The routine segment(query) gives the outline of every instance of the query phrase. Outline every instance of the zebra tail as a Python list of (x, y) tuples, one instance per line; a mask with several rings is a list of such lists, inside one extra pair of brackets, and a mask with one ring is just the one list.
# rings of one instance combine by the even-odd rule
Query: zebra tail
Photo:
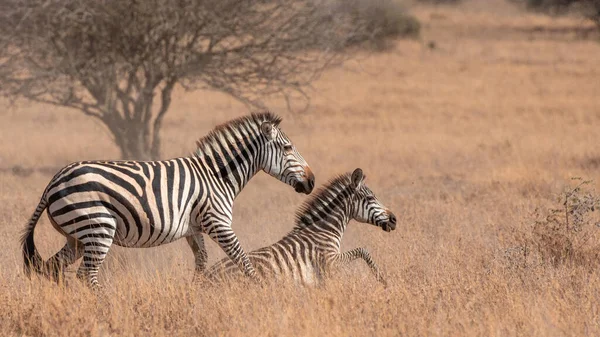
[(30, 278), (32, 270), (39, 274), (43, 274), (43, 270), (44, 266), (42, 258), (35, 246), (34, 239), (34, 230), (41, 215), (47, 206), (47, 202), (43, 196), (38, 205), (22, 235), (20, 241), (22, 246), (22, 250), (24, 261), (24, 271), (27, 277)]

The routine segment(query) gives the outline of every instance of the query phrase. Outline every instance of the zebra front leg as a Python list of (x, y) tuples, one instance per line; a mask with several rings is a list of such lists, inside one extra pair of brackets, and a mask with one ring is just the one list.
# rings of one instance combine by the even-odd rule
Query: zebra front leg
[(46, 263), (46, 269), (48, 273), (48, 276), (58, 283), (62, 283), (64, 280), (64, 272), (67, 266), (73, 263), (77, 260), (82, 257), (84, 252), (83, 245), (77, 242), (77, 240), (71, 237), (67, 237), (67, 242), (62, 249), (49, 259)]
[(195, 260), (195, 269), (193, 278), (193, 282), (198, 281), (200, 276), (202, 275), (206, 269), (206, 267), (208, 256), (205, 246), (203, 234), (202, 233), (198, 233), (191, 236), (185, 237), (194, 254)]
[(342, 265), (346, 265), (355, 260), (361, 258), (365, 261), (371, 270), (374, 274), (377, 280), (387, 287), (387, 282), (380, 271), (379, 267), (377, 265), (373, 260), (369, 252), (366, 248), (356, 248), (346, 252), (339, 254), (337, 258), (337, 262)]
[(217, 226), (212, 228), (214, 229), (207, 231), (212, 240), (218, 244), (232, 261), (236, 264), (245, 275), (256, 281), (261, 281), (257, 274), (247, 255), (242, 248), (235, 234), (229, 225)]

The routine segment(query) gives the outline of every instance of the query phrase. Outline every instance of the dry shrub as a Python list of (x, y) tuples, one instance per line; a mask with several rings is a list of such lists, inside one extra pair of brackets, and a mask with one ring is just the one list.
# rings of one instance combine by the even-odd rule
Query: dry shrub
[(565, 10), (568, 4), (573, 1), (555, 0), (509, 0), (509, 1), (517, 4), (526, 6), (528, 9), (541, 10)]
[(583, 1), (579, 0), (510, 0), (510, 1), (518, 4), (525, 5), (529, 9), (543, 11), (545, 11), (556, 14), (567, 12), (572, 5), (576, 4), (580, 4), (584, 2), (589, 2), (586, 0)]
[(600, 202), (600, 198), (590, 185), (592, 181), (579, 178), (571, 178), (578, 182), (575, 186), (571, 186), (561, 193), (557, 200), (558, 206), (544, 210), (536, 209), (533, 215), (534, 219), (533, 225), (528, 227), (531, 231), (522, 236), (524, 245), (518, 247), (518, 255), (522, 260), (522, 265), (526, 266), (536, 260), (543, 265), (551, 265), (555, 267), (566, 263), (593, 267), (597, 266), (597, 258), (600, 252), (600, 247), (593, 238), (599, 233), (600, 219), (595, 210)]
[(348, 40), (348, 45), (353, 46), (359, 45), (378, 50), (387, 50), (391, 45), (390, 41), (396, 38), (415, 38), (419, 36), (420, 32), (420, 23), (414, 16), (410, 15), (405, 7), (398, 0), (345, 0), (347, 1), (337, 1), (334, 9), (349, 12), (355, 20), (355, 24), (362, 27), (357, 34)]
[(457, 4), (463, 0), (418, 0), (416, 1), (422, 3), (439, 4), (446, 5), (446, 4), (450, 5), (453, 4)]
[(546, 13), (554, 15), (559, 15), (569, 13), (575, 13), (580, 14), (595, 22), (600, 27), (600, 0), (507, 0), (509, 1), (525, 7), (527, 9)]

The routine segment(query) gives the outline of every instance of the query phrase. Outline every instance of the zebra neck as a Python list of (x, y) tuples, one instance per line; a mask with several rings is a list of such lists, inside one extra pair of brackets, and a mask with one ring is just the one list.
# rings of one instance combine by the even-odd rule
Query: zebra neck
[(325, 236), (332, 241), (337, 242), (338, 250), (343, 235), (350, 219), (347, 205), (334, 205), (336, 206), (331, 205), (326, 205), (321, 209), (307, 210), (303, 215), (298, 218), (296, 226), (293, 232), (299, 233), (304, 232), (319, 233), (317, 234)]
[(235, 147), (225, 141), (215, 143), (205, 147), (201, 153), (197, 153), (196, 155), (210, 171), (213, 177), (224, 182), (224, 186), (231, 192), (234, 197), (238, 195), (241, 191), (248, 183), (253, 176), (257, 174), (260, 169), (258, 163), (258, 155), (263, 145), (260, 137), (256, 137), (246, 148)]

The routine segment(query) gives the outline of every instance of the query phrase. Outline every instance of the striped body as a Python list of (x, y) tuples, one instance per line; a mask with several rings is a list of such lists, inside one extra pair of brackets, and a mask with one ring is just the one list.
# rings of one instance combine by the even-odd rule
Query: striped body
[(207, 258), (202, 233), (206, 233), (221, 246), (228, 256), (246, 275), (255, 276), (254, 271), (231, 228), (233, 200), (260, 169), (295, 187), (297, 192), (311, 193), (314, 177), (305, 161), (278, 127), (280, 118), (268, 113), (243, 117), (220, 126), (199, 142), (196, 154), (190, 157), (159, 161), (91, 161), (74, 163), (62, 169), (48, 185), (23, 237), (23, 244), (26, 272), (30, 270), (43, 271), (33, 241), (33, 230), (38, 219), (45, 208), (54, 227), (68, 239), (63, 249), (50, 259), (44, 267), (56, 277), (60, 277), (63, 268), (83, 255), (83, 262), (77, 274), (81, 277), (87, 275), (92, 286), (96, 286), (98, 269), (112, 244), (127, 247), (154, 247), (186, 237), (196, 257), (196, 270), (201, 273), (205, 268)]
[(231, 210), (225, 207), (220, 210), (218, 206), (231, 204), (235, 194), (225, 186), (225, 181), (210, 174), (210, 168), (199, 158), (191, 157), (162, 161), (140, 162), (123, 161), (101, 162), (81, 162), (72, 164), (63, 169), (50, 183), (45, 194), (48, 205), (48, 211), (55, 228), (66, 235), (75, 236), (84, 244), (86, 240), (102, 243), (97, 237), (110, 236), (114, 244), (125, 247), (152, 247), (172, 242), (195, 232), (204, 232), (201, 227), (191, 225), (200, 223), (198, 217), (202, 214), (209, 216), (222, 214), (227, 217)]
[[(358, 258), (363, 259), (375, 274), (378, 280), (384, 282), (377, 266), (366, 249), (358, 248), (342, 253), (340, 251), (342, 237), (349, 221), (353, 219), (363, 223), (367, 223), (378, 226), (387, 231), (395, 229), (396, 217), (378, 201), (371, 190), (364, 184), (362, 170), (358, 169), (352, 174), (345, 174), (331, 181), (300, 208), (297, 214), (296, 227), (287, 235), (273, 245), (250, 252), (248, 255), (251, 262), (261, 277), (283, 280), (292, 280), (299, 284), (312, 285), (319, 283), (332, 269), (345, 265)], [(234, 278), (240, 275), (237, 267), (225, 258), (207, 269), (206, 278), (215, 281)]]

